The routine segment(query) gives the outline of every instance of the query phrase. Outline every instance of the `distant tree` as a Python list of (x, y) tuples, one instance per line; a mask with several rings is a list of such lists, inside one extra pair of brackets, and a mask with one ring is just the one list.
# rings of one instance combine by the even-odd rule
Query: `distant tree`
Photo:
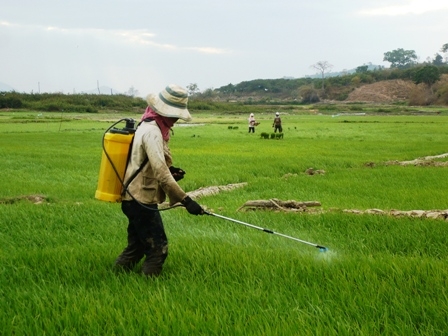
[(441, 53), (442, 52), (447, 54), (445, 58), (445, 62), (448, 63), (448, 43), (447, 43), (443, 45), (441, 49)]
[(311, 67), (321, 72), (322, 80), (322, 90), (324, 90), (324, 83), (325, 73), (327, 69), (329, 70), (334, 66), (329, 63), (330, 62), (324, 61), (320, 61), (312, 65), (311, 66)]
[(444, 64), (443, 58), (440, 54), (436, 53), (435, 56), (434, 60), (432, 60), (432, 64), (436, 66), (440, 66)]
[(358, 66), (355, 71), (357, 72), (355, 73), (364, 73), (368, 71), (368, 65), (364, 65), (362, 66)]
[(208, 88), (202, 92), (200, 96), (202, 96), (200, 97), (206, 99), (210, 99), (212, 98), (216, 95), (214, 89), (212, 88)]
[(188, 90), (188, 94), (191, 96), (193, 96), (199, 93), (200, 91), (197, 84), (195, 83), (190, 83), (190, 84), (186, 86), (187, 90)]
[(416, 71), (413, 77), (413, 79), (416, 84), (423, 83), (424, 83), (429, 87), (439, 80), (441, 76), (440, 71), (439, 73), (439, 68), (433, 65), (425, 65), (425, 66)]
[(20, 95), (16, 95), (13, 91), (12, 93), (8, 92), (9, 93), (2, 93), (0, 96), (0, 108), (20, 108), (24, 105), (23, 104), (20, 98)]
[(229, 94), (234, 93), (236, 90), (235, 86), (233, 84), (229, 83), (228, 85), (220, 87), (218, 90), (218, 91), (222, 93)]
[(361, 80), (359, 76), (354, 76), (351, 80), (351, 84), (357, 87), (361, 82)]
[(139, 93), (138, 89), (137, 91), (133, 86), (131, 86), (126, 93), (129, 96), (134, 97), (138, 95)]
[(415, 64), (418, 57), (417, 56), (414, 50), (405, 50), (401, 48), (392, 51), (386, 52), (385, 51), (383, 61), (386, 61), (391, 63), (390, 67), (393, 68), (397, 68), (401, 69), (409, 67), (414, 64)]
[(369, 84), (374, 82), (374, 78), (371, 76), (369, 72), (365, 72), (367, 73), (362, 73), (360, 74), (360, 78), (362, 83), (367, 83)]

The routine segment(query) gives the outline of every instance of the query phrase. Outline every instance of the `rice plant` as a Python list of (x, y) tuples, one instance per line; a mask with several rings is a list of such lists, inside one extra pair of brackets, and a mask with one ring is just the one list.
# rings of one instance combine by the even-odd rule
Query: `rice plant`
[[(169, 240), (169, 255), (160, 278), (147, 279), (140, 274), (138, 266), (132, 273), (115, 273), (112, 265), (126, 243), (126, 221), (119, 204), (95, 200), (103, 133), (112, 122), (85, 116), (74, 118), (64, 115), (67, 122), (51, 119), (33, 123), (34, 114), (21, 124), (10, 114), (3, 116), (0, 125), (0, 167), (2, 174), (0, 193), (0, 323), (2, 335), (120, 335), (379, 335), (444, 335), (448, 329), (447, 264), (447, 221), (436, 219), (345, 213), (344, 209), (422, 210), (447, 209), (444, 182), (448, 177), (447, 166), (409, 166), (387, 165), (390, 160), (402, 161), (447, 152), (447, 118), (443, 116), (361, 116), (299, 115), (292, 113), (282, 116), (285, 137), (281, 141), (260, 139), (260, 132), (271, 133), (270, 115), (262, 115), (255, 134), (247, 134), (245, 116), (225, 117), (203, 113), (195, 119), (203, 125), (175, 128), (170, 144), (175, 164), (188, 172), (180, 184), (187, 192), (209, 186), (248, 182), (246, 187), (201, 198), (198, 202), (215, 213), (329, 247), (329, 251), (323, 254), (313, 247), (207, 215), (196, 217), (179, 208), (162, 212)], [(320, 212), (237, 211), (247, 200), (271, 199), (320, 201)], [(325, 174), (309, 175), (304, 172), (310, 168), (323, 170)]]

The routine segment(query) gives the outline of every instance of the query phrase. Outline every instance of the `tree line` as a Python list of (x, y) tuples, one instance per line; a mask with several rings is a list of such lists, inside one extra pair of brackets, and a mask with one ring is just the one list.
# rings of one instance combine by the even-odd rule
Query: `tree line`
[(134, 97), (127, 95), (84, 94), (76, 94), (48, 93), (20, 93), (14, 92), (0, 92), (0, 109), (27, 109), (36, 111), (59, 112), (79, 112), (96, 113), (102, 110), (112, 110), (129, 111), (146, 108), (146, 101), (138, 97)]

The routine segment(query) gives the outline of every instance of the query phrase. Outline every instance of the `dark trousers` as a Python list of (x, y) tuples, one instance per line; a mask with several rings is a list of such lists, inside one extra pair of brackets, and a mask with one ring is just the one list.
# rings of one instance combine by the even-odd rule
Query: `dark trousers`
[(278, 130), (281, 134), (282, 130), (282, 126), (280, 125), (275, 125), (274, 129), (274, 133), (278, 132), (276, 131)]
[(249, 131), (247, 132), (252, 133), (250, 132), (254, 133), (255, 131), (255, 127), (251, 126), (253, 127), (249, 126)]
[(168, 243), (160, 213), (157, 209), (157, 205), (141, 205), (134, 200), (122, 202), (122, 210), (129, 220), (127, 231), (128, 237), (128, 245), (118, 258), (116, 263), (127, 268), (131, 268), (141, 260), (145, 255), (146, 257), (142, 267), (143, 271), (146, 275), (157, 275), (161, 272), (163, 264), (168, 254)]

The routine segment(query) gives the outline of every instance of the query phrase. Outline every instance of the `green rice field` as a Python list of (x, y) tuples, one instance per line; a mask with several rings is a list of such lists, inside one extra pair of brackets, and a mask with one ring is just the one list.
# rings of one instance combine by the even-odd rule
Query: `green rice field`
[[(448, 153), (448, 118), (445, 113), (438, 115), (365, 115), (354, 113), (325, 114), (282, 112), (284, 139), (261, 139), (261, 132), (272, 133), (273, 114), (261, 109), (255, 116), (260, 122), (254, 135), (247, 132), (247, 114), (193, 114), (193, 123), (175, 125), (170, 143), (175, 165), (188, 172), (179, 183), (185, 191), (245, 182), (244, 187), (203, 197), (196, 200), (211, 212), (327, 247), (328, 252), (321, 252), (315, 247), (212, 216), (193, 216), (181, 207), (161, 212), (169, 241), (169, 253), (162, 275), (157, 278), (145, 278), (138, 267), (132, 273), (117, 273), (113, 268), (114, 261), (126, 244), (126, 219), (118, 204), (95, 200), (102, 149), (102, 138), (106, 129), (121, 118), (140, 118), (134, 114), (66, 114), (0, 111), (0, 323), (0, 335), (446, 335), (448, 331), (448, 220), (387, 215), (390, 210), (447, 210), (448, 158), (440, 158), (425, 165), (394, 165), (389, 163)], [(322, 205), (305, 212), (273, 211), (269, 210), (237, 211), (247, 200), (273, 200), (317, 201)], [(381, 209), (387, 214), (354, 214), (343, 210)], [(305, 173), (308, 168), (324, 171), (313, 175)]]

